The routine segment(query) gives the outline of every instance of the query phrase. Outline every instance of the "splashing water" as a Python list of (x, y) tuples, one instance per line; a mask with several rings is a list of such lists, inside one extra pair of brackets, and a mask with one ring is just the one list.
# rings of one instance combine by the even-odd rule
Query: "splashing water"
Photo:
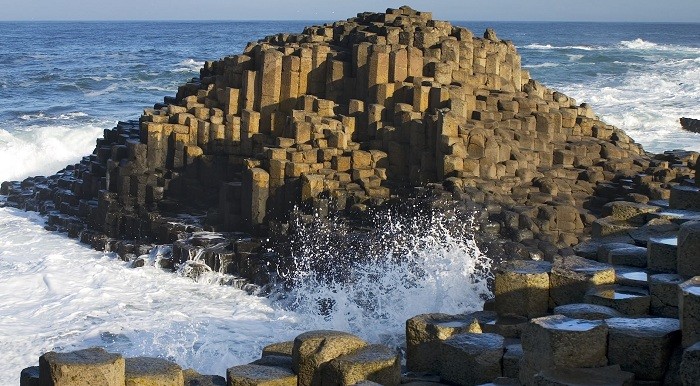
[(486, 282), (491, 276), (490, 270), (491, 260), (480, 251), (473, 238), (470, 221), (463, 222), (439, 213), (425, 214), (409, 217), (387, 214), (374, 219), (378, 229), (364, 234), (349, 232), (334, 223), (317, 222), (301, 229), (294, 258), (296, 269), (287, 277), (293, 284), (280, 304), (299, 313), (317, 316), (313, 328), (328, 328), (352, 332), (370, 341), (380, 341), (388, 344), (397, 342), (404, 330), (406, 320), (420, 313), (440, 312), (456, 314), (481, 309), (486, 298), (491, 296)]

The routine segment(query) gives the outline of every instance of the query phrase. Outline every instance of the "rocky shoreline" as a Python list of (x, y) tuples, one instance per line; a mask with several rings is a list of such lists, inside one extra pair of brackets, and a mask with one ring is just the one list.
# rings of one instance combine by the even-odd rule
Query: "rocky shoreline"
[[(260, 363), (229, 368), (226, 384), (354, 384), (363, 380), (386, 384), (434, 382), (480, 384), (494, 381), (541, 385), (570, 384), (574, 379), (601, 379), (613, 384), (633, 384), (634, 380), (656, 384), (692, 384), (699, 365), (700, 281), (700, 163), (696, 152), (647, 153), (622, 131), (599, 120), (590, 107), (538, 83), (522, 67), (515, 47), (488, 29), (480, 39), (466, 29), (432, 19), (432, 14), (403, 7), (382, 13), (363, 13), (346, 21), (306, 28), (302, 34), (278, 34), (248, 45), (243, 53), (205, 64), (200, 77), (180, 87), (177, 96), (144, 111), (138, 122), (121, 122), (98, 140), (94, 153), (54, 175), (1, 184), (7, 205), (46, 214), (48, 230), (64, 231), (99, 250), (113, 251), (136, 267), (145, 264), (143, 256), (157, 249), (168, 252), (158, 262), (166, 270), (189, 266), (193, 276), (209, 270), (228, 275), (227, 283), (250, 289), (279, 283), (278, 273), (296, 269), (290, 256), (299, 227), (317, 222), (343, 223), (359, 236), (371, 233), (373, 215), (390, 210), (409, 217), (416, 211), (474, 215), (474, 236), (498, 264), (493, 285), (495, 298), (481, 312), (467, 315), (421, 315), (407, 321), (405, 369), (395, 351), (340, 332), (311, 332), (264, 352)], [(124, 358), (97, 350), (43, 355), (39, 367), (23, 371), (22, 384), (81, 384), (99, 379), (102, 384), (222, 384), (224, 378), (200, 377), (165, 361), (145, 358)], [(625, 355), (631, 344), (639, 356)]]

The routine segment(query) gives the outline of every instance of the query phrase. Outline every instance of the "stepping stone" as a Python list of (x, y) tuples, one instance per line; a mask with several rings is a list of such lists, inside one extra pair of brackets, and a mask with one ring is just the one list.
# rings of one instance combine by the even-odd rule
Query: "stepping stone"
[(627, 247), (614, 249), (608, 252), (607, 258), (606, 262), (610, 264), (644, 268), (647, 266), (647, 249), (643, 247), (633, 246), (629, 246)]
[(634, 247), (634, 245), (629, 243), (615, 242), (610, 243), (605, 243), (598, 246), (596, 256), (596, 260), (603, 263), (608, 263), (608, 256), (611, 251), (624, 248)]
[(606, 366), (608, 367), (590, 368), (566, 368), (556, 367), (543, 370), (535, 375), (535, 385), (540, 386), (587, 386), (594, 385), (617, 386), (631, 386), (635, 385), (633, 373), (620, 370), (620, 366)]
[[(529, 320), (527, 317), (515, 315), (510, 315), (506, 316), (499, 316), (495, 319), (479, 325), (481, 326), (482, 332), (499, 334), (500, 335), (507, 338), (520, 338), (522, 330)], [(474, 333), (479, 331), (470, 331)]]
[(651, 297), (650, 310), (651, 314), (665, 317), (678, 318), (678, 302), (679, 298), (678, 291), (679, 285), (683, 282), (683, 278), (679, 275), (675, 274), (657, 274), (649, 276), (649, 289)]
[(502, 376), (501, 361), (504, 354), (504, 338), (500, 335), (488, 333), (466, 333), (455, 335), (441, 343), (440, 369), (440, 376), (443, 381), (460, 385), (474, 385), (491, 381)]
[(294, 345), (294, 341), (287, 341), (285, 342), (273, 343), (263, 348), (262, 355), (263, 357), (268, 355), (283, 356), (287, 356), (291, 357)]
[(625, 315), (631, 316), (636, 315), (648, 315), (650, 306), (650, 299), (649, 292), (644, 289), (636, 287), (631, 287), (615, 285), (605, 285), (596, 287), (590, 289), (586, 296), (586, 301), (592, 304), (600, 305), (612, 308), (620, 312)]
[(699, 342), (685, 349), (683, 353), (680, 369), (680, 377), (684, 385), (697, 385), (700, 378), (700, 342)]
[(656, 206), (630, 202), (624, 201), (614, 201), (604, 205), (602, 209), (602, 215), (606, 217), (611, 216), (614, 220), (625, 221), (635, 224), (641, 225), (645, 223), (647, 219), (647, 214), (657, 212), (661, 209)]
[(610, 318), (623, 316), (622, 313), (612, 308), (604, 306), (585, 303), (579, 303), (577, 304), (571, 304), (559, 306), (553, 309), (553, 313), (566, 316), (573, 319), (598, 320), (602, 320)]
[(653, 238), (675, 237), (675, 235), (679, 229), (679, 225), (670, 221), (670, 220), (659, 218), (653, 218), (641, 227), (629, 231), (629, 235), (634, 239), (636, 245), (645, 246), (647, 245), (649, 240)]
[(616, 219), (611, 216), (597, 219), (591, 224), (591, 236), (595, 238), (610, 236), (626, 235), (628, 231), (634, 229), (635, 227), (626, 221)]
[(650, 216), (654, 218), (659, 218), (666, 219), (674, 223), (678, 224), (682, 224), (686, 222), (693, 221), (700, 221), (700, 212), (696, 211), (679, 209), (665, 209)]
[(291, 370), (284, 368), (249, 364), (232, 367), (227, 370), (227, 386), (297, 386), (297, 376)]
[(679, 314), (683, 337), (682, 342), (683, 347), (688, 347), (700, 341), (700, 276), (697, 276), (683, 283), (679, 287)]
[(279, 367), (286, 368), (292, 370), (292, 356), (272, 355), (266, 355), (259, 359), (250, 363), (251, 364), (266, 366)]
[(700, 276), (700, 221), (693, 221), (682, 224), (678, 233), (677, 260), (677, 273), (682, 276), (687, 277)]
[(555, 258), (550, 277), (550, 305), (552, 308), (560, 305), (583, 302), (586, 293), (591, 287), (596, 285), (611, 284), (615, 283), (615, 273), (612, 266), (575, 256)]
[(681, 209), (700, 210), (700, 188), (693, 186), (676, 185), (671, 187), (671, 195), (669, 201), (670, 208), (677, 209)]
[(524, 355), (522, 344), (518, 343), (516, 344), (512, 344), (506, 345), (502, 364), (503, 372), (503, 376), (517, 379), (522, 359)]
[(663, 318), (612, 318), (605, 321), (608, 326), (608, 359), (610, 364), (619, 364), (622, 370), (634, 373), (637, 380), (662, 381), (674, 349), (680, 341), (681, 333), (679, 319)]
[(183, 370), (184, 386), (226, 386), (226, 378), (216, 375), (203, 375), (199, 373), (192, 369), (186, 369), (188, 370)]
[(20, 376), (20, 386), (40, 386), (40, 370), (39, 366), (32, 366), (22, 370)]
[(170, 361), (160, 358), (140, 357), (125, 359), (125, 376), (126, 386), (181, 386), (184, 381), (182, 370), (180, 366)]
[(125, 386), (125, 360), (121, 355), (109, 353), (100, 347), (87, 349), (64, 353), (48, 352), (39, 358), (40, 375), (43, 384), (58, 386), (71, 386), (86, 385)]
[[(410, 371), (419, 372), (428, 372), (439, 373), (440, 341), (447, 339), (456, 334), (471, 332), (481, 332), (481, 323), (485, 324), (496, 319), (496, 314), (488, 312), (477, 313), (462, 315), (453, 315), (437, 313), (417, 315), (406, 322), (406, 340), (407, 344), (406, 357), (406, 366)], [(477, 318), (478, 322), (474, 323)]]
[(365, 380), (388, 386), (399, 385), (401, 380), (401, 369), (400, 358), (397, 351), (383, 345), (369, 345), (356, 350), (348, 354), (340, 356), (332, 360), (322, 367), (322, 384), (332, 385), (336, 384), (345, 385), (351, 385)]
[(648, 273), (646, 270), (634, 267), (622, 266), (615, 266), (616, 284), (624, 286), (648, 288)]
[(317, 330), (304, 333), (295, 338), (292, 355), (293, 361), (293, 370), (298, 376), (298, 380), (299, 386), (303, 386), (320, 384), (321, 380), (319, 370), (322, 365), (340, 356), (351, 352), (367, 345), (367, 343), (358, 337), (348, 333), (336, 331), (322, 330)]
[(647, 259), (647, 268), (654, 271), (669, 273), (675, 273), (677, 268), (677, 236), (672, 237), (650, 238), (647, 244), (647, 250), (648, 254)]
[(517, 260), (504, 263), (496, 272), (494, 290), (496, 311), (501, 315), (513, 314), (530, 318), (546, 315), (548, 307), (551, 263), (542, 261), (534, 261)]
[(524, 354), (524, 366), (535, 372), (555, 366), (571, 368), (599, 367), (607, 365), (606, 351), (608, 327), (603, 321), (596, 321), (570, 318), (562, 315), (552, 315), (531, 320), (523, 332), (522, 343)]

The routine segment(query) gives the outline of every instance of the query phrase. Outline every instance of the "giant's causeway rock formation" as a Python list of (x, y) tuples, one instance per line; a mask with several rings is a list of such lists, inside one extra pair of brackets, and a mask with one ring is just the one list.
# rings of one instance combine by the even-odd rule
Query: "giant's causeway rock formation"
[(406, 321), (406, 370), (394, 350), (336, 331), (315, 331), (266, 348), (260, 361), (228, 369), (227, 378), (202, 376), (154, 358), (123, 358), (96, 349), (42, 356), (39, 366), (22, 371), (22, 385), (64, 381), (57, 365), (108, 385), (144, 377), (160, 384), (322, 384), (391, 384), (432, 381), (459, 384), (479, 383), (544, 385), (599, 383), (629, 385), (636, 380), (651, 384), (697, 384), (700, 331), (700, 190), (697, 152), (672, 151), (656, 155), (647, 153), (620, 130), (600, 121), (589, 107), (537, 83), (522, 68), (515, 47), (489, 30), (479, 39), (466, 29), (432, 19), (430, 14), (402, 7), (307, 29), (301, 34), (279, 34), (248, 45), (243, 53), (205, 64), (200, 77), (180, 87), (177, 96), (146, 110), (138, 122), (124, 122), (106, 132), (91, 155), (55, 175), (2, 184), (7, 204), (48, 214), (48, 228), (62, 230), (98, 248), (111, 248), (125, 258), (140, 256), (158, 243), (172, 244), (172, 258), (163, 266), (197, 260), (213, 269), (265, 283), (271, 267), (283, 260), (250, 235), (281, 236), (294, 218), (304, 223), (328, 217), (364, 228), (363, 214), (405, 202), (438, 210), (468, 209), (476, 212), (479, 242), (490, 241), (489, 252), (507, 260), (495, 269), (494, 296), (479, 312), (463, 315), (425, 314)]

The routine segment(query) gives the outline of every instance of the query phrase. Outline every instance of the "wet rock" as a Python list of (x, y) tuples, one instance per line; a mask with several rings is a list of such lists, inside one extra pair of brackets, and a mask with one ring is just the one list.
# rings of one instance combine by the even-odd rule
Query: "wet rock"
[(455, 335), (441, 343), (440, 376), (443, 381), (460, 385), (471, 385), (488, 382), (502, 375), (501, 362), (504, 352), (504, 338), (497, 334), (481, 333), (466, 333)]
[(49, 352), (39, 357), (40, 376), (43, 384), (59, 386), (93, 385), (116, 386), (125, 386), (125, 360), (121, 355), (108, 353), (103, 348), (90, 348), (87, 349), (64, 353)]
[(203, 375), (199, 373), (192, 369), (186, 369), (188, 370), (183, 370), (184, 386), (226, 386), (226, 378), (216, 375)]
[(699, 342), (685, 349), (682, 356), (682, 361), (680, 367), (680, 378), (684, 386), (696, 385), (700, 379), (700, 342)]
[(677, 239), (674, 235), (673, 237), (650, 238), (647, 244), (647, 267), (651, 270), (660, 272), (675, 273), (677, 268)]
[(677, 273), (682, 276), (687, 277), (700, 276), (700, 221), (691, 221), (682, 224), (678, 233), (677, 250)]
[(183, 374), (181, 367), (170, 361), (160, 358), (140, 357), (134, 358), (126, 358), (125, 365), (125, 380), (127, 386), (178, 386), (182, 385), (184, 381)]
[(288, 341), (284, 342), (274, 343), (264, 347), (262, 353), (263, 357), (268, 355), (283, 356), (287, 356), (291, 357), (292, 355), (294, 345), (294, 341)]
[(351, 385), (365, 380), (388, 386), (399, 385), (401, 380), (401, 369), (399, 356), (396, 351), (382, 345), (370, 345), (358, 349), (348, 354), (342, 355), (332, 360), (323, 366), (322, 371), (322, 385)]
[(20, 386), (40, 386), (40, 370), (39, 366), (32, 366), (22, 370), (20, 376)]
[(615, 282), (615, 273), (612, 266), (575, 256), (572, 256), (555, 259), (550, 277), (550, 306), (555, 307), (561, 305), (575, 303), (581, 303), (584, 299), (586, 293), (591, 287), (596, 285), (611, 284)]
[(700, 276), (697, 276), (683, 283), (679, 287), (679, 314), (683, 335), (682, 343), (684, 347), (688, 347), (700, 341)]
[(643, 247), (633, 246), (614, 249), (608, 252), (607, 259), (607, 263), (615, 265), (619, 265), (635, 267), (641, 267), (643, 268), (647, 266), (647, 249)]
[(649, 276), (649, 289), (651, 297), (650, 310), (651, 314), (665, 317), (678, 318), (679, 285), (683, 282), (683, 278), (679, 275), (675, 274), (658, 274)]
[(597, 320), (602, 320), (610, 318), (623, 316), (622, 313), (612, 308), (600, 305), (585, 303), (579, 303), (577, 304), (569, 304), (556, 307), (553, 309), (553, 313), (565, 316), (574, 319)]
[(681, 127), (686, 130), (691, 132), (700, 133), (700, 120), (695, 119), (691, 118), (683, 117), (680, 120)]
[(649, 313), (650, 301), (650, 297), (648, 291), (644, 289), (636, 287), (631, 287), (615, 285), (604, 285), (591, 288), (586, 295), (586, 301), (592, 304), (600, 305), (612, 308), (620, 312), (625, 315), (645, 315)]
[(297, 385), (297, 377), (294, 372), (284, 368), (256, 365), (242, 365), (229, 368), (227, 371), (227, 386), (293, 386)]
[(520, 343), (515, 343), (513, 344), (507, 344), (505, 347), (505, 351), (502, 362), (503, 374), (505, 377), (517, 379), (518, 377), (519, 371), (524, 354), (522, 346)]
[(624, 371), (633, 372), (637, 380), (662, 381), (674, 349), (680, 342), (680, 324), (678, 319), (660, 318), (612, 318), (605, 321), (608, 326), (608, 359), (610, 364), (619, 364)]
[(349, 353), (367, 345), (365, 341), (351, 334), (337, 331), (319, 330), (303, 333), (295, 338), (292, 355), (293, 361), (293, 370), (298, 376), (298, 381), (300, 386), (314, 385), (320, 385), (322, 381), (320, 369), (324, 364), (338, 357)]

